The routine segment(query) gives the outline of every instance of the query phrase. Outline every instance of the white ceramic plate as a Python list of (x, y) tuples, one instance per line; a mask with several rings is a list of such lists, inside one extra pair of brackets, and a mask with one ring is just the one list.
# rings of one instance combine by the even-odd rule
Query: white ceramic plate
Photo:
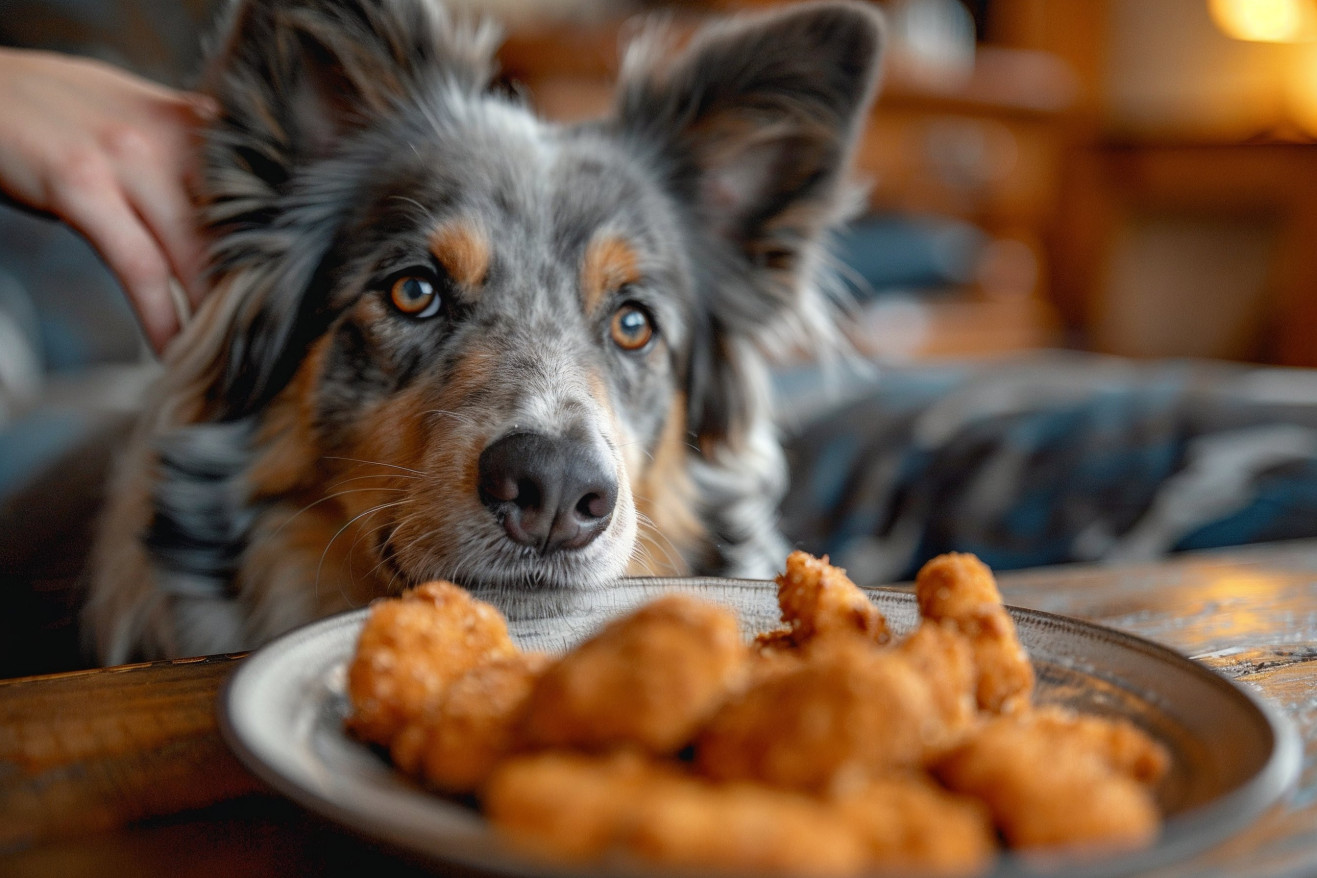
[[(1297, 738), (1282, 716), (1234, 683), (1167, 649), (1109, 629), (1037, 611), (1010, 610), (1038, 673), (1037, 702), (1064, 704), (1086, 712), (1127, 717), (1163, 742), (1172, 753), (1172, 767), (1158, 794), (1168, 819), (1157, 845), (1136, 853), (1087, 863), (1002, 858), (994, 875), (1119, 876), (1184, 858), (1234, 833), (1280, 798), (1299, 772), (1301, 757)], [(329, 618), (288, 634), (254, 653), (238, 668), (221, 695), (221, 725), (228, 742), (249, 769), (300, 804), (362, 834), (434, 862), (494, 874), (532, 876), (569, 874), (517, 856), (494, 834), (473, 808), (426, 792), (395, 773), (380, 755), (345, 734), (345, 668), (366, 615), (364, 610)], [(771, 583), (721, 579), (625, 580), (601, 598), (560, 601), (546, 622), (539, 607), (508, 608), (510, 630), (523, 648), (561, 650), (582, 638), (604, 620), (670, 590), (690, 591), (736, 608), (747, 631), (777, 628), (776, 597)], [(912, 593), (877, 588), (869, 593), (897, 632), (906, 631), (919, 620)]]

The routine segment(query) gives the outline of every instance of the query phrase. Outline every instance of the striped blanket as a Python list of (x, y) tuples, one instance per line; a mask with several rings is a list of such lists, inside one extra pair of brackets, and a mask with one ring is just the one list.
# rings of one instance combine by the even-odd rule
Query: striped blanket
[[(866, 584), (906, 579), (928, 558), (943, 551), (971, 551), (999, 570), (1076, 561), (1146, 560), (1171, 552), (1317, 535), (1317, 372), (1194, 361), (1145, 363), (1080, 354), (1044, 353), (986, 365), (882, 369), (874, 380), (850, 386), (834, 406), (785, 425), (793, 481), (783, 508), (782, 526), (795, 545), (830, 557)], [(800, 376), (783, 376), (784, 411), (797, 411), (816, 394)]]

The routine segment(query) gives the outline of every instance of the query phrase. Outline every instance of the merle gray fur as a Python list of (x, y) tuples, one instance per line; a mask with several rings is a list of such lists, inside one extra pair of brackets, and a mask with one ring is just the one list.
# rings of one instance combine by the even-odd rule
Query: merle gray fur
[[(563, 435), (585, 433), (602, 417), (624, 424), (620, 439), (605, 429), (591, 441), (612, 458), (656, 453), (676, 399), (684, 399), (685, 464), (704, 537), (680, 548), (680, 569), (697, 574), (769, 576), (786, 554), (774, 522), (786, 475), (770, 414), (765, 354), (790, 339), (828, 339), (830, 314), (823, 274), (825, 235), (850, 206), (845, 169), (873, 90), (882, 31), (876, 12), (859, 2), (827, 2), (709, 25), (677, 53), (666, 30), (652, 27), (626, 54), (612, 116), (574, 127), (549, 125), (495, 83), (495, 30), (457, 22), (441, 6), (422, 0), (243, 0), (229, 10), (205, 86), (223, 108), (205, 143), (205, 220), (215, 237), (212, 268), (219, 299), (170, 351), (160, 402), (144, 420), (99, 552), (104, 564), (90, 607), (103, 660), (249, 647), (334, 605), (272, 593), (298, 586), (262, 583), (250, 559), (262, 540), (277, 539), (290, 519), (289, 499), (259, 488), (252, 474), (276, 457), (268, 413), (291, 389), (313, 350), (321, 352), (307, 396), (309, 457), (324, 463), (343, 453), (375, 411), (404, 395), (440, 400), (474, 350), (497, 358), (498, 379), (480, 383), (458, 409), (414, 412), (435, 438), (451, 425), (503, 434), (533, 420)], [(501, 592), (608, 586), (579, 560), (519, 555), (482, 530), (465, 538), (480, 555), (424, 550), (402, 540), (396, 519), (371, 531), (390, 589), (445, 575), (497, 600)], [(441, 315), (421, 322), (378, 305), (391, 278), (431, 259), (426, 235), (452, 216), (491, 231), (492, 254), (482, 294), (467, 298), (450, 290)], [(602, 229), (623, 236), (643, 255), (642, 279), (610, 294), (644, 309), (659, 337), (640, 356), (608, 345), (606, 324), (581, 309), (580, 266), (587, 244)], [(604, 375), (612, 412), (589, 414), (589, 389), (576, 388), (580, 375)], [(619, 573), (634, 548), (621, 543), (600, 570)], [(271, 610), (278, 600), (300, 609)]]

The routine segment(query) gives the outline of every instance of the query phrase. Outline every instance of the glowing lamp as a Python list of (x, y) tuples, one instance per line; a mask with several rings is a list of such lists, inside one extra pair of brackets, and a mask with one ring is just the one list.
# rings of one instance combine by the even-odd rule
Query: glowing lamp
[(1312, 0), (1208, 0), (1209, 9), (1214, 22), (1220, 30), (1230, 37), (1242, 40), (1285, 43), (1304, 42), (1317, 38), (1317, 7)]

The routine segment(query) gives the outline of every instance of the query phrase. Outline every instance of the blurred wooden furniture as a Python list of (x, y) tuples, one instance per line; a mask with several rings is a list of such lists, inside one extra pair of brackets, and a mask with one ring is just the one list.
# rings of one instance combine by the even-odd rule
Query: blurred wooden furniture
[[(1164, 217), (1188, 223), (1218, 220), (1268, 236), (1269, 261), (1257, 269), (1265, 275), (1259, 304), (1236, 321), (1249, 337), (1240, 340), (1238, 350), (1201, 353), (1234, 356), (1293, 366), (1317, 366), (1317, 143), (1184, 143), (1145, 140), (1103, 143), (1077, 153), (1067, 186), (1062, 231), (1055, 239), (1058, 250), (1056, 300), (1069, 324), (1092, 331), (1106, 319), (1109, 262), (1122, 232), (1142, 219)], [(1121, 339), (1099, 339), (1099, 345), (1109, 349)], [(1190, 301), (1180, 304), (1181, 311), (1202, 306)], [(1186, 352), (1169, 350), (1153, 354), (1178, 355)]]
[[(215, 712), (219, 689), (242, 657), (216, 657), (0, 681), (0, 873), (11, 878), (72, 878), (123, 874), (137, 877), (300, 876), (373, 873), (424, 874), (422, 866), (399, 858), (309, 814), (266, 789), (237, 762), (219, 737)], [(1001, 575), (1000, 584), (1007, 603), (1087, 619), (1158, 641), (1200, 661), (1268, 698), (1297, 728), (1304, 746), (1304, 767), (1297, 791), (1245, 830), (1181, 864), (1156, 871), (1158, 878), (1206, 875), (1243, 878), (1317, 873), (1317, 590), (1317, 542), (1302, 542), (1183, 556), (1165, 562), (1116, 567), (1077, 566)]]

